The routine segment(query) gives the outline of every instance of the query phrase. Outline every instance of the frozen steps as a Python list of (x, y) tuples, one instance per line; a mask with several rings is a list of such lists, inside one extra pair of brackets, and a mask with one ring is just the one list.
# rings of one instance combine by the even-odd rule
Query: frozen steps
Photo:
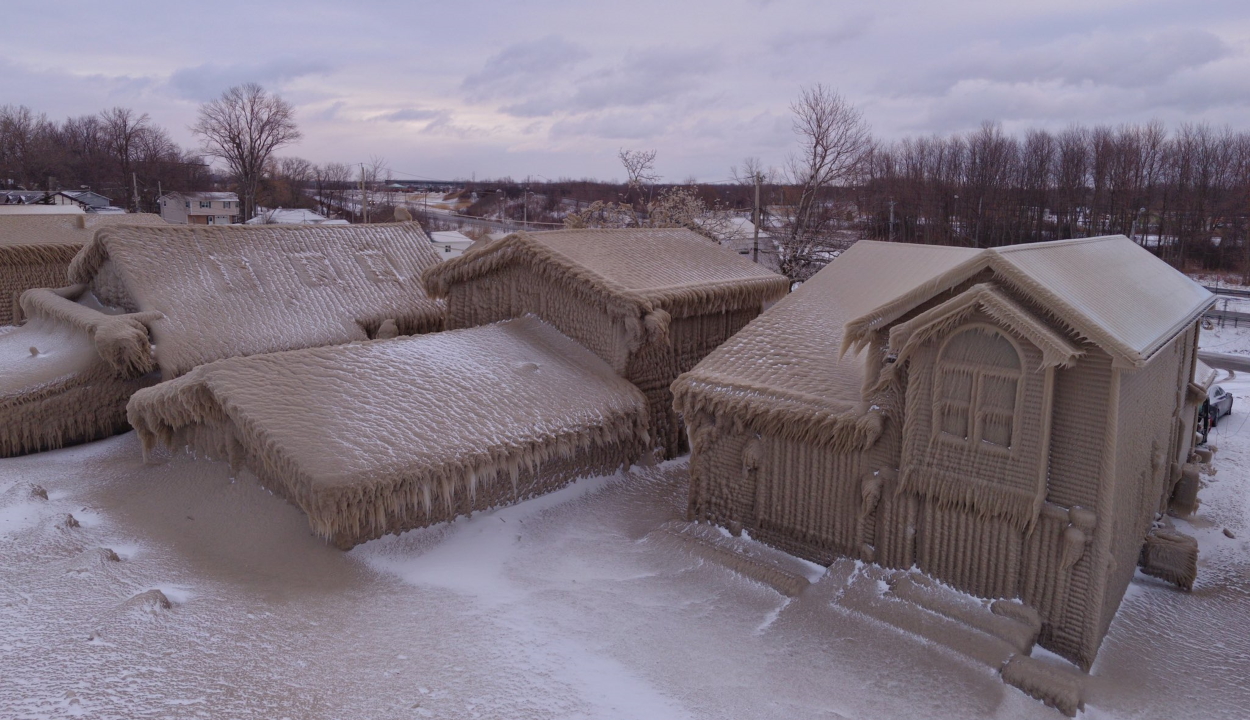
[(1041, 620), (1034, 609), (1014, 600), (989, 601), (971, 596), (944, 585), (919, 572), (891, 570), (847, 559), (836, 562), (829, 569), (830, 581), (843, 587), (835, 602), (844, 609), (861, 614), (954, 651), (999, 672), (1005, 682), (1071, 717), (1084, 706), (1085, 674), (1058, 660), (1030, 657), (1041, 627)]
[(829, 604), (833, 608), (860, 615), (956, 652), (1001, 674), (1003, 681), (1070, 716), (1084, 708), (1084, 688), (1088, 676), (1058, 659), (1030, 657), (1042, 626), (1036, 610), (1016, 600), (987, 600), (962, 593), (917, 571), (892, 570), (850, 559), (840, 559), (825, 569), (744, 537), (736, 537), (710, 525), (676, 521), (666, 523), (648, 534), (644, 541), (663, 543), (769, 586), (788, 597), (798, 597), (819, 581), (804, 600)]
[(789, 597), (797, 597), (810, 585), (809, 574), (819, 567), (780, 551), (750, 540), (725, 534), (714, 526), (687, 522), (673, 521), (663, 525), (647, 535), (647, 541), (667, 543), (695, 556), (721, 565), (751, 579), (764, 584)]

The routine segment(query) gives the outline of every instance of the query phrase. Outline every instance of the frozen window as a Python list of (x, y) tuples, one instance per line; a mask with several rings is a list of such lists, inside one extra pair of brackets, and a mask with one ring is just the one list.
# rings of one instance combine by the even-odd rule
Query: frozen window
[(951, 337), (941, 350), (937, 365), (935, 396), (935, 432), (946, 440), (967, 443), (979, 448), (1010, 449), (1012, 445), (1022, 368), (1018, 351), (1006, 337), (992, 328), (979, 326), (961, 331)]

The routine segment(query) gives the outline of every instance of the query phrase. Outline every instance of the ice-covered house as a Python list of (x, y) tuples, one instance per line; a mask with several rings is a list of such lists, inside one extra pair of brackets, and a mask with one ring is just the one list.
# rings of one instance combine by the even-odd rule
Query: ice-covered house
[[(21, 294), (31, 288), (60, 287), (66, 284), (68, 266), (73, 257), (91, 238), (98, 228), (116, 225), (165, 225), (156, 214), (88, 214), (77, 212), (73, 214), (0, 214), (0, 326), (14, 324), (21, 319), (19, 300)], [(36, 207), (59, 208), (49, 205)]]
[(447, 328), (465, 328), (534, 313), (597, 355), (622, 377), (637, 386), (648, 400), (651, 438), (669, 457), (679, 453), (686, 437), (673, 409), (670, 383), (788, 292), (789, 281), (688, 229), (591, 229), (519, 233), (474, 247), (424, 273), (429, 295), (447, 300)]
[(1192, 582), (1197, 546), (1183, 536), (1151, 527), (1191, 470), (1193, 422), (1204, 391), (1193, 383), (1200, 318), (1212, 295), (1122, 235), (1024, 245), (987, 250), (861, 241), (674, 383), (675, 402), (689, 429), (692, 447), (689, 513), (824, 564), (849, 556), (890, 568), (913, 568), (976, 597), (1017, 599), (1041, 616), (1039, 644), (1088, 669), (1139, 563), (1182, 584)]
[(492, 242), (424, 271), (429, 295), (447, 299), (447, 332), (230, 359), (203, 365), (174, 380), (135, 393), (127, 415), (145, 444), (190, 445), (253, 470), (269, 488), (303, 508), (315, 533), (342, 547), (548, 492), (578, 477), (607, 474), (646, 457), (659, 447), (673, 454), (678, 447), (678, 427), (667, 390), (672, 381), (787, 291), (788, 281), (687, 230), (633, 230), (520, 233)]
[(31, 289), (20, 297), (27, 323), (0, 336), (0, 456), (5, 457), (97, 439), (127, 429), (126, 402), (138, 389), (182, 375), (198, 365), (220, 359), (442, 329), (443, 305), (427, 297), (418, 279), (423, 269), (439, 261), (417, 223), (352, 226), (190, 226), (121, 224), (122, 216), (101, 216), (111, 220), (94, 233), (59, 276), (44, 279), (53, 289)]

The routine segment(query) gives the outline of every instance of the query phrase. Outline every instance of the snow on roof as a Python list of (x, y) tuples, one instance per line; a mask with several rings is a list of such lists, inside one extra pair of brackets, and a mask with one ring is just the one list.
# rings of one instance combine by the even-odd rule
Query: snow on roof
[(458, 231), (435, 231), (430, 234), (432, 242), (439, 243), (447, 243), (467, 246), (473, 243), (473, 239)]
[(210, 191), (183, 192), (178, 191), (167, 193), (161, 197), (169, 197), (178, 196), (190, 200), (205, 200), (236, 201), (239, 199), (237, 193), (232, 192)]
[(328, 219), (324, 216), (309, 209), (295, 208), (276, 208), (272, 209), (260, 208), (258, 214), (244, 223), (248, 225), (281, 224), (324, 224)]
[(442, 304), (428, 298), (417, 279), (423, 269), (440, 261), (417, 223), (329, 226), (314, 225), (106, 227), (75, 258), (68, 271), (72, 283), (90, 283), (107, 259), (139, 310), (163, 313), (150, 324), (157, 362), (166, 378), (178, 376), (197, 365), (225, 357), (365, 340), (387, 319), (395, 319), (402, 334), (440, 328), (443, 321)]
[(390, 340), (229, 359), (201, 366), (182, 377), (134, 395), (127, 414), (148, 448), (160, 437), (179, 445), (186, 437), (204, 441), (206, 434), (239, 443), (268, 485), (301, 506), (316, 533), (346, 547), (391, 532), (445, 520), (473, 506), (472, 496), (525, 497), (529, 480), (517, 490), (517, 476), (548, 460), (568, 459), (583, 449), (628, 463), (646, 448), (647, 403), (638, 389), (614, 373), (602, 360), (535, 317), (473, 328)]
[(1195, 283), (1122, 235), (984, 249), (859, 241), (794, 292), (721, 346), (675, 384), (673, 391), (688, 413), (712, 399), (695, 397), (703, 390), (728, 390), (716, 402), (745, 403), (764, 413), (820, 418), (821, 433), (867, 442), (877, 427), (863, 398), (867, 344), (872, 335), (928, 300), (988, 269), (1000, 280), (1034, 300), (1069, 330), (1103, 348), (1123, 367), (1140, 367), (1149, 357), (1204, 311), (1214, 297)]
[(594, 291), (632, 305), (680, 308), (682, 315), (743, 306), (749, 303), (776, 300), (788, 291), (789, 280), (758, 266), (687, 228), (669, 229), (589, 229), (515, 233), (499, 241), (475, 245), (458, 258), (451, 259), (427, 272), (424, 280), (433, 297), (445, 296), (450, 285), (488, 274), (505, 265), (518, 261), (541, 265), (587, 285)]

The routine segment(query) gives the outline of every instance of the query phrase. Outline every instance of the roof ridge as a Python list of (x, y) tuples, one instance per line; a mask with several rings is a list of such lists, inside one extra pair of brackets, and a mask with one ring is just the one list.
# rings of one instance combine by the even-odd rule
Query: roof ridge
[(1119, 238), (1130, 239), (1122, 234), (1112, 234), (1079, 238), (1072, 238), (1026, 243), (988, 248), (989, 251), (999, 254), (1014, 252), (1019, 252), (1050, 247), (1064, 246), (1108, 241)]

